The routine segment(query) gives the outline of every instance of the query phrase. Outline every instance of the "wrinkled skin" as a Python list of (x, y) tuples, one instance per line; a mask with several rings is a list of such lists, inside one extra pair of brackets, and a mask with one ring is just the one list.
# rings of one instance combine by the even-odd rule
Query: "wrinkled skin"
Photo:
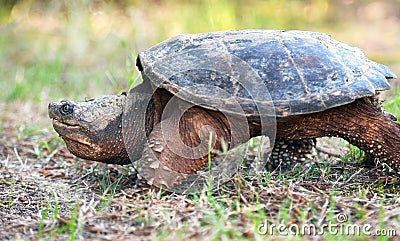
[(50, 103), (48, 107), (49, 116), (53, 121), (54, 128), (57, 132), (65, 141), (69, 150), (77, 156), (86, 159), (108, 163), (125, 164), (131, 163), (125, 149), (122, 136), (122, 127), (121, 123), (123, 108), (126, 96), (124, 93), (120, 95), (109, 95), (104, 97), (82, 102), (75, 102), (67, 100), (63, 100), (59, 102)]

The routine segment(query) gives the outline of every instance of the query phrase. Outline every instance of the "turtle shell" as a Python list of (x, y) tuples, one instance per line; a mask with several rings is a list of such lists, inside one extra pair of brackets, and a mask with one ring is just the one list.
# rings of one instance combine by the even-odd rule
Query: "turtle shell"
[(337, 106), (349, 103), (359, 98), (376, 95), (377, 91), (387, 90), (391, 87), (386, 79), (397, 78), (386, 66), (369, 60), (360, 49), (335, 40), (328, 35), (320, 33), (304, 31), (245, 30), (241, 31), (228, 31), (199, 34), (184, 34), (166, 40), (139, 54), (137, 64), (142, 73), (144, 81), (151, 81), (154, 86), (165, 89), (182, 99), (204, 107), (249, 116), (267, 115), (280, 117), (317, 112)]

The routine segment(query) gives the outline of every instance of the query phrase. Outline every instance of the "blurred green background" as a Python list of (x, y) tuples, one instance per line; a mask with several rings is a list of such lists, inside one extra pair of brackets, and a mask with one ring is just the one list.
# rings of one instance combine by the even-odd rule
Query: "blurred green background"
[[(40, 110), (45, 114), (48, 102), (66, 98), (81, 100), (87, 97), (94, 97), (104, 94), (114, 94), (128, 89), (138, 76), (135, 67), (136, 54), (161, 41), (181, 33), (194, 33), (232, 29), (296, 29), (318, 31), (330, 34), (336, 39), (360, 47), (369, 58), (386, 64), (400, 76), (400, 0), (371, 1), (329, 0), (286, 1), (276, 0), (267, 1), (249, 0), (197, 0), (193, 1), (177, 0), (127, 1), (77, 0), (73, 1), (65, 0), (0, 0), (0, 102), (7, 103), (32, 102), (40, 105)], [(391, 99), (396, 98), (392, 92), (387, 98)], [(396, 80), (391, 85), (396, 89)]]

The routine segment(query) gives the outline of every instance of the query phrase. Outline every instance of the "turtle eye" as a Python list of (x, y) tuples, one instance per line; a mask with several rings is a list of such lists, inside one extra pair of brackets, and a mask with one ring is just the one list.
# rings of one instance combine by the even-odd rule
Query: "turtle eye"
[(72, 114), (73, 110), (73, 106), (69, 104), (65, 103), (67, 104), (63, 104), (60, 108), (60, 110), (61, 114), (66, 115)]

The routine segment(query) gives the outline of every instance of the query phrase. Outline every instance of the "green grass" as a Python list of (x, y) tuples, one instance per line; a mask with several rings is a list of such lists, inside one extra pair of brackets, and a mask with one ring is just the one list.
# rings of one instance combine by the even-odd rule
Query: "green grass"
[(49, 217), (50, 211), (53, 215), (49, 218), (51, 218), (51, 229), (55, 229), (55, 224), (57, 219), (59, 207), (58, 197), (56, 192), (53, 191), (52, 194), (53, 194), (54, 202), (54, 207), (53, 204), (53, 200), (47, 200), (48, 204), (40, 211), (41, 217), (39, 224), (38, 233), (38, 237), (39, 239), (42, 238), (44, 229), (45, 227), (45, 222)]
[(110, 173), (106, 166), (103, 166), (103, 175), (102, 173), (101, 177), (102, 178), (98, 177), (99, 188), (99, 191), (103, 198), (98, 208), (98, 211), (102, 211), (105, 207), (109, 205), (113, 199), (117, 189), (121, 181), (124, 177), (124, 174), (119, 177), (114, 182), (112, 179), (110, 175)]
[[(40, 218), (38, 230), (38, 239), (46, 238), (50, 238), (54, 239), (60, 234), (64, 233), (68, 233), (68, 240), (72, 241), (76, 239), (77, 232), (79, 227), (78, 226), (78, 222), (77, 217), (78, 219), (80, 205), (76, 204), (70, 209), (71, 217), (67, 219), (62, 219), (65, 223), (60, 228), (57, 224), (57, 220), (62, 218), (58, 217), (59, 213), (59, 199), (55, 191), (52, 191), (53, 196), (53, 200), (51, 199), (47, 200), (48, 204), (40, 211)], [(45, 223), (51, 223), (46, 225)]]
[(7, 196), (6, 195), (6, 200), (2, 200), (2, 203), (1, 201), (0, 206), (8, 209), (9, 208), (13, 205), (14, 201), (14, 200), (13, 194), (15, 186), (14, 188), (15, 183), (2, 183), (2, 185), (7, 184), (5, 185), (9, 186)]
[(400, 90), (400, 86), (398, 86), (393, 92), (393, 94), (389, 99), (384, 102), (384, 106), (386, 111), (391, 113), (397, 117), (399, 120), (400, 118), (400, 94), (399, 96)]

